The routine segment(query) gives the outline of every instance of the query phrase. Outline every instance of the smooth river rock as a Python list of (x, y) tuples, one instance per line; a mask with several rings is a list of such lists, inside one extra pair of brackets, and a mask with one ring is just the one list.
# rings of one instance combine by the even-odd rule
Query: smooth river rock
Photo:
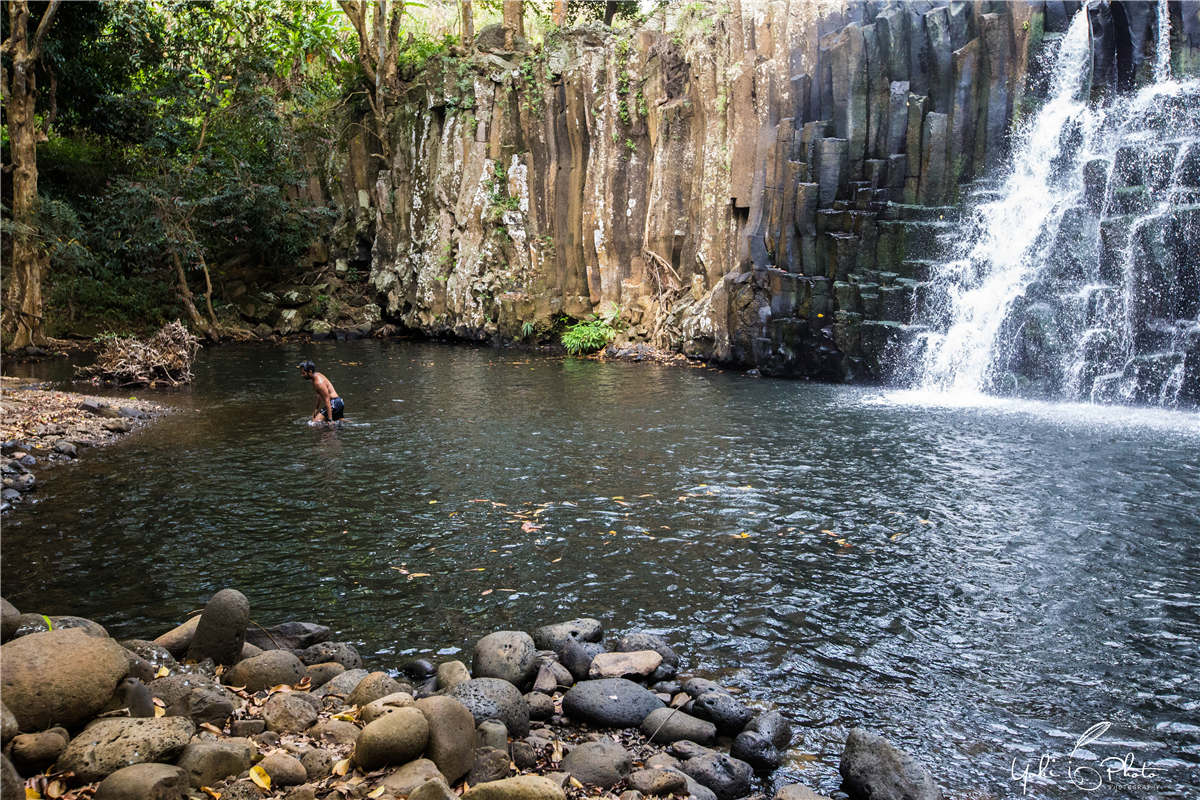
[(696, 717), (713, 723), (721, 735), (737, 736), (753, 718), (753, 713), (750, 709), (730, 695), (717, 692), (708, 692), (697, 697), (693, 700), (691, 713)]
[(183, 770), (176, 766), (157, 763), (140, 763), (117, 770), (102, 781), (96, 791), (95, 800), (188, 800), (188, 780)]
[(496, 678), (507, 681), (519, 687), (524, 687), (533, 680), (537, 669), (537, 649), (532, 638), (528, 634), (518, 631), (499, 631), (488, 635), (479, 640), (474, 649), (473, 673), (476, 678)]
[(594, 657), (589, 667), (589, 679), (617, 678), (633, 676), (643, 678), (652, 674), (663, 661), (662, 656), (653, 650), (640, 650), (642, 651), (601, 653)]
[(19, 624), (20, 612), (8, 601), (0, 596), (0, 643), (6, 642), (13, 637)]
[(231, 665), (237, 663), (241, 656), (250, 616), (250, 604), (244, 594), (234, 589), (224, 589), (216, 593), (208, 602), (201, 616), (190, 645), (185, 660), (198, 662), (210, 657), (216, 664)]
[(942, 792), (930, 774), (910, 755), (896, 748), (882, 736), (870, 733), (862, 728), (853, 728), (848, 735), (846, 745), (841, 757), (839, 769), (843, 779), (843, 789), (851, 798), (867, 800), (941, 800)]
[(237, 775), (250, 768), (256, 749), (247, 739), (235, 738), (216, 741), (194, 741), (187, 745), (176, 761), (176, 765), (186, 773), (188, 784), (193, 788), (198, 789), (204, 786), (212, 786), (232, 776)]
[(652, 650), (658, 653), (662, 658), (662, 663), (671, 667), (678, 668), (680, 663), (679, 657), (663, 638), (653, 634), (636, 632), (621, 637), (612, 648), (613, 652), (622, 653)]
[(348, 705), (360, 707), (365, 706), (375, 701), (394, 694), (401, 693), (405, 690), (401, 684), (385, 672), (377, 671), (369, 674), (359, 682), (352, 692), (348, 695), (346, 701)]
[(570, 689), (563, 698), (563, 711), (572, 717), (598, 726), (624, 728), (640, 726), (650, 713), (665, 706), (661, 700), (645, 688), (629, 680), (617, 678), (581, 682)]
[(228, 686), (244, 686), (247, 691), (252, 693), (280, 685), (296, 686), (305, 676), (305, 668), (298, 657), (288, 651), (272, 650), (238, 663), (223, 676), (223, 683)]
[(325, 642), (311, 645), (303, 651), (300, 657), (304, 665), (309, 666), (322, 663), (335, 662), (341, 664), (347, 671), (361, 669), (362, 665), (361, 656), (353, 645), (343, 642)]
[(176, 659), (183, 658), (188, 651), (201, 617), (198, 615), (154, 639), (154, 643), (164, 648)]
[(504, 680), (493, 678), (478, 678), (459, 684), (446, 694), (460, 702), (472, 713), (477, 725), (489, 719), (496, 719), (503, 723), (512, 737), (521, 738), (527, 736), (529, 731), (529, 709), (524, 697), (514, 685)]
[(752, 766), (755, 770), (764, 771), (774, 770), (782, 764), (782, 754), (770, 739), (763, 734), (753, 731), (743, 731), (737, 735), (731, 747), (730, 752), (731, 757), (744, 761)]
[(363, 723), (368, 724), (381, 717), (398, 709), (415, 705), (415, 700), (412, 695), (402, 691), (390, 694), (368, 703), (360, 708), (359, 716)]
[(195, 727), (190, 720), (180, 717), (162, 717), (147, 719), (104, 719), (95, 721), (71, 741), (57, 763), (57, 769), (74, 772), (78, 781), (89, 782), (100, 780), (124, 767), (136, 764), (170, 760), (186, 747)]
[(401, 765), (421, 755), (427, 745), (429, 734), (429, 726), (423, 713), (414, 706), (397, 710), (378, 719), (363, 728), (356, 741), (352, 758), (365, 771), (371, 771), (390, 764)]
[(677, 709), (660, 708), (651, 712), (640, 725), (641, 732), (651, 741), (662, 744), (667, 744), (680, 741), (689, 741), (704, 745), (713, 744), (717, 734), (716, 726), (710, 722), (696, 718)]
[(628, 752), (620, 745), (615, 742), (602, 740), (582, 744), (572, 749), (561, 762), (560, 769), (568, 773), (578, 781), (608, 789), (628, 777), (632, 768), (632, 760)]
[(565, 795), (560, 785), (545, 776), (525, 775), (475, 785), (463, 793), (462, 800), (565, 800)]
[(418, 700), (415, 705), (425, 717), (428, 724), (429, 734), (424, 754), (425, 758), (431, 760), (449, 783), (456, 784), (461, 777), (469, 773), (474, 761), (474, 746), (475, 720), (470, 710), (455, 698), (443, 696), (433, 696)]
[(302, 692), (282, 692), (271, 695), (263, 706), (261, 714), (267, 729), (281, 734), (298, 733), (305, 731), (317, 721), (319, 705), (312, 703), (318, 698), (313, 698)]
[(17, 721), (20, 730), (26, 732), (40, 731), (55, 725), (70, 727), (82, 724), (104, 708), (130, 667), (125, 649), (112, 639), (94, 637), (77, 628), (36, 633), (14, 639), (0, 647), (0, 696)]

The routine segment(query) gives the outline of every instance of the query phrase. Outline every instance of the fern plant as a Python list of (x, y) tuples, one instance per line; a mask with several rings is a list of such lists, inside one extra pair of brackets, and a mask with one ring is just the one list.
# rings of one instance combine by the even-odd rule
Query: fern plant
[(562, 342), (569, 354), (576, 355), (594, 352), (601, 349), (614, 339), (618, 331), (620, 307), (614, 302), (598, 314), (594, 313), (590, 318), (566, 327), (562, 335)]

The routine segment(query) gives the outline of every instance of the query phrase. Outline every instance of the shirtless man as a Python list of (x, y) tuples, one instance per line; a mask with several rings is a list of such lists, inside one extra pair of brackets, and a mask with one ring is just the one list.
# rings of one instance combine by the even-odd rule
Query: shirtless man
[(331, 424), (336, 421), (343, 419), (344, 409), (344, 403), (328, 379), (322, 374), (316, 371), (314, 363), (310, 361), (305, 361), (298, 365), (303, 378), (313, 382), (313, 387), (318, 396), (317, 406), (312, 418), (312, 422), (323, 421)]

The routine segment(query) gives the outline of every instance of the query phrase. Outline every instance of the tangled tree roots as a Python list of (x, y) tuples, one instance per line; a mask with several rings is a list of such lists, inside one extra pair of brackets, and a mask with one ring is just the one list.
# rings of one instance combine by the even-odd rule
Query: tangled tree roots
[(82, 378), (99, 378), (117, 383), (122, 386), (149, 385), (161, 382), (175, 386), (190, 383), (192, 379), (191, 363), (201, 347), (198, 338), (194, 336), (177, 320), (163, 328), (147, 341), (130, 338), (110, 340), (94, 365), (76, 369), (76, 376)]

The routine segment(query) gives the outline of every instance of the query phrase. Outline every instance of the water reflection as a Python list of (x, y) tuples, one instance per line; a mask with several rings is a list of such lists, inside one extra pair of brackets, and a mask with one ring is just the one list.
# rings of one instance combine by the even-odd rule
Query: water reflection
[[(1055, 748), (1103, 718), (1145, 758), (1179, 760), (1169, 784), (1186, 784), (1200, 761), (1196, 533), (1200, 531), (1200, 437), (1194, 416), (1106, 409), (1098, 417), (1053, 406), (952, 407), (892, 393), (751, 379), (722, 372), (530, 357), (509, 351), (401, 343), (358, 342), (206, 350), (192, 391), (175, 399), (189, 410), (63, 470), (43, 487), (53, 500), (5, 521), (4, 594), (22, 608), (95, 616), (119, 636), (151, 636), (226, 585), (243, 589), (262, 625), (296, 617), (328, 621), (379, 667), (395, 667), (405, 656), (468, 649), (485, 632), (587, 614), (618, 630), (640, 627), (667, 635), (696, 671), (746, 685), (754, 702), (778, 701), (803, 727), (786, 778), (835, 791), (837, 758), (848, 726), (866, 723), (929, 761), (945, 785), (1018, 796), (1008, 770), (1013, 757)], [(341, 428), (309, 427), (312, 389), (295, 381), (295, 362), (311, 357), (347, 399), (349, 419)], [(1048, 787), (1045, 796), (1075, 797), (1078, 790)]]

